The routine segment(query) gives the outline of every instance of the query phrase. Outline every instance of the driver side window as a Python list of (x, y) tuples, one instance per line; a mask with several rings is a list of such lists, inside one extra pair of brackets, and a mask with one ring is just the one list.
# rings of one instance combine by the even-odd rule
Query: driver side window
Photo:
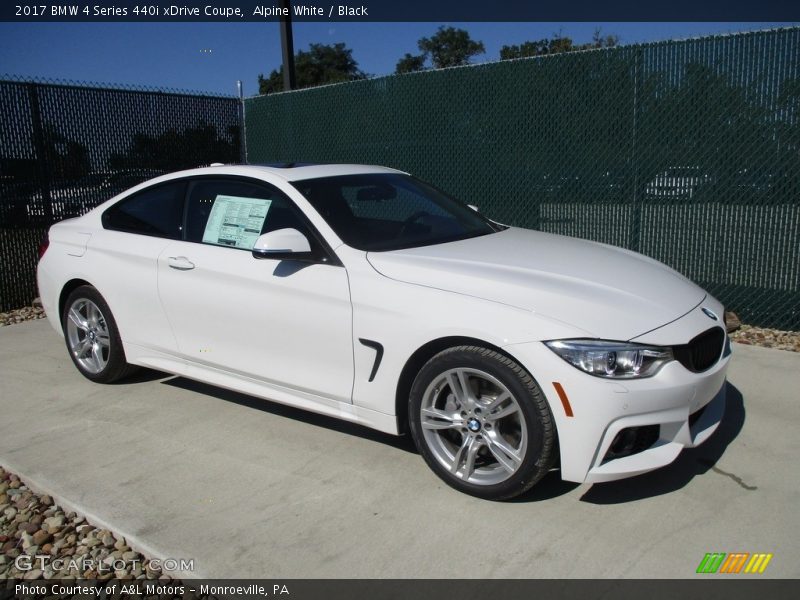
[(186, 212), (186, 241), (251, 250), (257, 238), (264, 233), (286, 228), (296, 229), (308, 238), (313, 250), (316, 239), (298, 209), (290, 199), (278, 189), (268, 185), (232, 179), (197, 179), (190, 184)]

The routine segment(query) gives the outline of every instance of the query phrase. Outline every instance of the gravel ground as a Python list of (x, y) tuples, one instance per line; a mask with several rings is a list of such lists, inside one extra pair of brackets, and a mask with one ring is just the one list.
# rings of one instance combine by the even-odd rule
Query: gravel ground
[(35, 302), (33, 306), (29, 306), (5, 312), (0, 312), (0, 326), (7, 326), (22, 322), (27, 321), (45, 318), (45, 314), (41, 304)]
[[(731, 340), (743, 344), (772, 348), (789, 351), (800, 352), (800, 332), (785, 331), (773, 329), (755, 327), (748, 325), (739, 325), (736, 316), (731, 313), (727, 313), (728, 323), (736, 323), (736, 328), (731, 334)], [(45, 315), (40, 303), (34, 301), (34, 305), (0, 314), (0, 327), (26, 321), (44, 318)]]
[[(0, 579), (20, 579), (31, 580), (56, 578), (61, 581), (79, 579), (157, 580), (170, 583), (174, 581), (151, 564), (150, 560), (130, 548), (123, 537), (108, 530), (95, 527), (74, 512), (65, 513), (49, 496), (34, 494), (17, 476), (0, 467)], [(16, 563), (24, 567), (30, 562), (31, 570), (17, 568)]]
[(764, 328), (760, 328), (747, 325), (742, 325), (739, 329), (730, 334), (732, 340), (741, 344), (751, 345), (790, 351), (800, 352), (800, 332), (795, 332)]

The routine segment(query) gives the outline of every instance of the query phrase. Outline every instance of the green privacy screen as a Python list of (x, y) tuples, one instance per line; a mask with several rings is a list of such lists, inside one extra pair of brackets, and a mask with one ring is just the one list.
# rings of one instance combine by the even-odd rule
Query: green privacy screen
[(499, 222), (623, 246), (656, 258), (701, 284), (750, 324), (800, 330), (800, 28), (776, 30), (557, 55), (388, 77), (253, 98), (246, 101), (246, 138), (249, 163), (282, 161), (349, 162), (389, 165), (432, 182)]

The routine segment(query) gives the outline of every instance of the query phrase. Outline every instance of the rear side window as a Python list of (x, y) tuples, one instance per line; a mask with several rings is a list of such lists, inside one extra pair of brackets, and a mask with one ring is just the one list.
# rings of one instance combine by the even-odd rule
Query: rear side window
[(183, 208), (186, 183), (182, 181), (158, 185), (144, 190), (122, 200), (104, 212), (102, 220), (104, 228), (113, 230), (174, 239), (180, 239), (182, 234)]

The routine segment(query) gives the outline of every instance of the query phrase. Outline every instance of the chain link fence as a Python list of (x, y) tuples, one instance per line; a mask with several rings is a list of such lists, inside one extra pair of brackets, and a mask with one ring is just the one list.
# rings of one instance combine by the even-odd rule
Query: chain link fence
[(749, 324), (800, 331), (800, 28), (784, 29), (555, 55), (396, 76), (253, 98), (245, 101), (247, 149), (249, 162), (298, 161), (376, 163), (396, 167), (431, 181), (500, 222), (622, 246), (662, 260), (706, 288)]
[(35, 271), (38, 245), (47, 229), (53, 222), (81, 214), (127, 188), (165, 172), (217, 162), (242, 162), (241, 103), (238, 98), (142, 87), (103, 87), (92, 84), (69, 84), (6, 77), (0, 80), (0, 269), (0, 311), (28, 305), (36, 294)]

